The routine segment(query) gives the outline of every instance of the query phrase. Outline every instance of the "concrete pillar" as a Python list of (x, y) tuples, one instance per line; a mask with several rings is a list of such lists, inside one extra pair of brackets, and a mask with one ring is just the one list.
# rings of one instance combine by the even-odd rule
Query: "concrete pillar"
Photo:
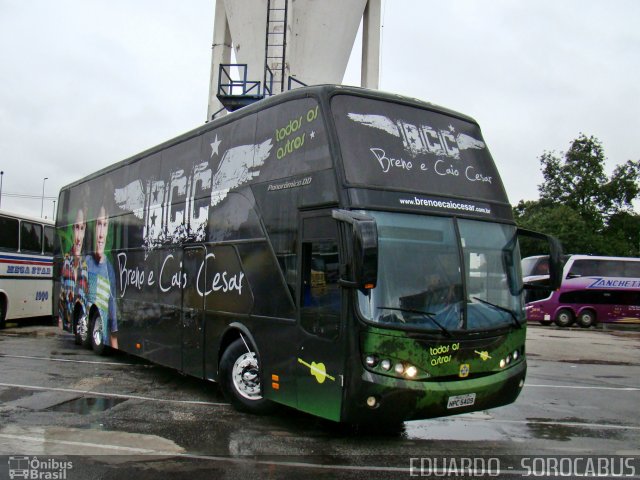
[[(217, 91), (219, 67), (220, 64), (229, 64), (231, 61), (231, 50), (232, 46), (231, 35), (223, 0), (218, 0), (216, 3), (212, 49), (209, 98), (207, 113), (207, 121), (211, 120), (212, 115), (219, 111), (223, 106), (216, 97)], [(223, 110), (222, 114), (227, 113)]]
[(381, 0), (368, 0), (363, 16), (362, 58), (361, 67), (361, 86), (366, 88), (375, 89), (379, 88), (380, 37), (381, 35)]

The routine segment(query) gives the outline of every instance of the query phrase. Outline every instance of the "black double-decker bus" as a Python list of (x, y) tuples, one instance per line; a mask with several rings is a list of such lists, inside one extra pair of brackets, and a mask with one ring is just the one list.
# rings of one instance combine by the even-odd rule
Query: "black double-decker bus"
[(521, 391), (525, 376), (525, 322), (517, 231), (503, 185), (477, 123), (467, 116), (413, 99), (355, 88), (320, 86), (299, 89), (260, 101), (65, 187), (60, 193), (55, 264), (57, 314), (64, 328), (75, 335), (76, 342), (101, 353), (110, 346), (197, 377), (219, 382), (230, 401), (239, 408), (260, 413), (276, 402), (332, 420), (354, 422), (399, 421), (460, 413), (512, 403)]

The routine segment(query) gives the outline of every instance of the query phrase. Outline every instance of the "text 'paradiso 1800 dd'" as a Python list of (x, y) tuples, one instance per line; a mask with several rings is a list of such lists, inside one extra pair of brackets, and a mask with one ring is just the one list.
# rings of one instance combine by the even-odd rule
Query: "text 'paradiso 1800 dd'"
[(467, 116), (413, 99), (356, 88), (321, 86), (296, 89), (258, 102), (64, 187), (60, 194), (56, 230), (54, 310), (64, 329), (75, 334), (76, 342), (102, 353), (110, 346), (200, 378), (219, 382), (231, 404), (248, 412), (266, 412), (277, 402), (334, 421), (358, 423), (400, 422), (487, 409), (513, 402), (523, 388), (526, 370), (525, 329), (518, 235), (539, 236), (549, 247), (553, 266), (548, 287), (558, 280), (560, 250), (555, 239), (516, 229), (506, 193), (477, 123)]

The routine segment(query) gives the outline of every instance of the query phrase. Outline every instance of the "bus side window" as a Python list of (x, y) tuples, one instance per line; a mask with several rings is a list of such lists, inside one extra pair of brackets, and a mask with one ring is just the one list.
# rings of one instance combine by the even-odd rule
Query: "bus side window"
[(302, 285), (300, 302), (301, 306), (301, 324), (304, 329), (312, 334), (327, 338), (337, 338), (339, 330), (340, 306), (340, 288), (338, 284), (339, 274), (338, 249), (336, 241), (316, 241), (302, 244)]
[(44, 229), (44, 254), (52, 255), (54, 251), (54, 246), (55, 230), (53, 227), (45, 226)]
[(19, 223), (17, 219), (5, 217), (0, 217), (0, 250), (9, 251), (18, 251), (18, 239)]
[(625, 273), (624, 276), (628, 278), (640, 278), (640, 262), (636, 261), (633, 262), (629, 261), (625, 263), (625, 270), (624, 268)]
[(34, 223), (22, 221), (21, 224), (20, 247), (20, 251), (27, 252), (42, 253), (42, 226)]

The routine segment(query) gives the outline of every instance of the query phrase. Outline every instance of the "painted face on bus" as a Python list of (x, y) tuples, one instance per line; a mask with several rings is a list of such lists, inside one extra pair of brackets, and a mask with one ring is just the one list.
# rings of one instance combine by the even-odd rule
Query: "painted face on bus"
[(99, 213), (96, 223), (95, 237), (96, 237), (95, 255), (98, 262), (102, 262), (104, 258), (104, 252), (106, 243), (109, 221), (104, 207), (101, 207)]
[(72, 229), (73, 229), (73, 236), (72, 255), (79, 256), (81, 253), (85, 234), (86, 226), (83, 209), (79, 209), (76, 216)]

